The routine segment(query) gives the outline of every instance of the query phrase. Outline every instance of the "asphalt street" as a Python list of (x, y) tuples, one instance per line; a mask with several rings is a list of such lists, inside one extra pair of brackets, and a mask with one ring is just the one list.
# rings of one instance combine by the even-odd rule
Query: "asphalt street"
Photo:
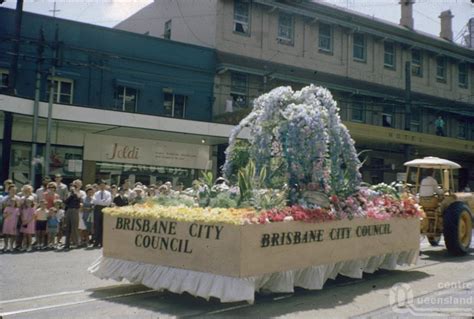
[(152, 290), (144, 286), (127, 283), (101, 280), (89, 274), (86, 269), (102, 254), (100, 250), (77, 249), (66, 252), (46, 251), (0, 255), (0, 315), (5, 318), (139, 318), (234, 317), (259, 318), (275, 317), (290, 318), (378, 318), (397, 317), (401, 318), (440, 317), (474, 317), (474, 251), (463, 257), (450, 257), (443, 247), (431, 247), (425, 241), (421, 245), (422, 254), (417, 265), (390, 271), (378, 271), (361, 279), (353, 279), (340, 276), (335, 280), (329, 280), (323, 290), (311, 291), (297, 288), (294, 293), (265, 295), (257, 294), (255, 304), (240, 303), (222, 304), (213, 299), (209, 301), (186, 294), (180, 295)]

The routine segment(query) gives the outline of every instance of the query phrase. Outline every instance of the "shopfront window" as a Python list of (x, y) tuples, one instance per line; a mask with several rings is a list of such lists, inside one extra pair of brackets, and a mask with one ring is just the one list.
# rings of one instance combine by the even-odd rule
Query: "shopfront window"
[(52, 146), (51, 149), (50, 162), (50, 166), (49, 171), (51, 175), (60, 174), (66, 178), (69, 177), (80, 177), (82, 174), (82, 164), (83, 152), (82, 148), (78, 148), (57, 146)]
[(121, 185), (127, 179), (131, 185), (137, 182), (140, 182), (145, 185), (158, 185), (170, 181), (174, 187), (182, 183), (185, 187), (189, 187), (192, 185), (192, 181), (200, 177), (200, 170), (194, 169), (155, 166), (131, 164), (110, 163), (104, 162), (96, 163), (96, 179), (103, 179), (107, 181), (111, 184)]
[(10, 157), (10, 174), (9, 178), (19, 187), (29, 182), (30, 178), (30, 172), (31, 150), (31, 145), (26, 143), (12, 143)]
[[(83, 153), (82, 148), (57, 146), (51, 146), (49, 169), (49, 175), (61, 174), (65, 183), (73, 180), (73, 179), (82, 177), (82, 161)], [(31, 166), (31, 154), (32, 148), (30, 143), (22, 143), (17, 142), (12, 143), (10, 163), (10, 177), (18, 187), (30, 182)], [(45, 144), (37, 145), (37, 155), (32, 162), (35, 166), (35, 184), (38, 185), (41, 180), (44, 170), (44, 162)]]

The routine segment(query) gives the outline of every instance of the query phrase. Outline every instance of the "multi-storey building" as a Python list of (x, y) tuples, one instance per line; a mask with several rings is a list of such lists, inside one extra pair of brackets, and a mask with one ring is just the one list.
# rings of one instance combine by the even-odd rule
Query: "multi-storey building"
[[(460, 162), (464, 168), (458, 173), (458, 183), (461, 188), (470, 183), (472, 189), (474, 182), (474, 51), (452, 42), (451, 20), (453, 16), (447, 11), (440, 14), (441, 33), (439, 38), (415, 30), (412, 13), (414, 1), (402, 1), (400, 26), (323, 3), (309, 1), (261, 0), (156, 0), (151, 4), (119, 24), (116, 28), (163, 38), (215, 48), (217, 53), (217, 69), (215, 77), (213, 114), (216, 121), (234, 122), (247, 113), (253, 98), (279, 85), (292, 85), (295, 89), (310, 83), (318, 84), (329, 88), (338, 102), (343, 120), (349, 128), (359, 150), (370, 150), (363, 172), (365, 180), (371, 182), (396, 180), (404, 170), (402, 163), (409, 158), (431, 155), (448, 158)], [(436, 136), (437, 118), (442, 119), (445, 124)]]
[[(15, 92), (7, 92), (14, 39), (14, 10), (0, 9), (0, 70), (3, 90), (0, 94), (0, 143), (3, 178), (13, 178), (18, 185), (33, 179), (37, 183), (44, 174), (63, 174), (66, 181), (79, 177), (90, 183), (101, 177), (115, 183), (126, 178), (148, 184), (168, 180), (189, 185), (199, 174), (200, 170), (216, 168), (216, 155), (213, 145), (225, 143), (232, 126), (212, 123), (213, 83), (215, 72), (215, 51), (205, 47), (168, 41), (138, 34), (23, 12), (23, 18)], [(50, 114), (48, 106), (51, 84), (54, 88)], [(31, 157), (33, 141), (37, 145), (35, 155)], [(38, 111), (38, 121), (33, 120), (35, 107)], [(52, 120), (48, 127), (48, 117)], [(46, 151), (49, 143), (50, 151)]]

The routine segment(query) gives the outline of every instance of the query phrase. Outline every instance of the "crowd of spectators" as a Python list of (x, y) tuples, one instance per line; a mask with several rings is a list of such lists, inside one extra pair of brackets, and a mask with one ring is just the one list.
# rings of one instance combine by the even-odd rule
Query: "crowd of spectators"
[(11, 179), (4, 181), (4, 191), (0, 196), (2, 214), (0, 214), (0, 234), (3, 238), (3, 244), (0, 248), (3, 253), (50, 249), (59, 249), (68, 250), (75, 247), (102, 247), (103, 209), (110, 206), (123, 206), (144, 202), (148, 198), (183, 190), (181, 185), (177, 185), (174, 190), (170, 181), (158, 186), (154, 185), (145, 186), (138, 182), (131, 186), (127, 180), (119, 187), (115, 185), (108, 185), (105, 181), (101, 180), (94, 184), (83, 185), (82, 180), (76, 179), (68, 186), (62, 182), (62, 175), (56, 174), (53, 181), (50, 177), (43, 178), (41, 186), (35, 191), (31, 185), (27, 184), (18, 189)]

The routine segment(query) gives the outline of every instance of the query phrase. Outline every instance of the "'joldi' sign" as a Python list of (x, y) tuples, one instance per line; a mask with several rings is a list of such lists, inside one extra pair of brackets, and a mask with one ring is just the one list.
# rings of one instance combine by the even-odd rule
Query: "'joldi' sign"
[(360, 219), (336, 221), (321, 223), (285, 222), (260, 225), (233, 225), (184, 222), (106, 215), (104, 229), (104, 256), (225, 275), (239, 277), (243, 277), (267, 273), (307, 267), (316, 265), (380, 255), (396, 251), (407, 251), (419, 248), (419, 221), (415, 218), (406, 219), (396, 218), (386, 221), (379, 221), (368, 219)]
[(86, 136), (84, 144), (84, 160), (126, 164), (159, 166), (164, 167), (175, 167), (197, 169), (209, 169), (210, 161), (210, 151), (209, 146), (198, 144), (179, 143), (154, 140), (137, 139), (121, 137), (118, 142), (116, 137), (112, 136), (90, 134)]

